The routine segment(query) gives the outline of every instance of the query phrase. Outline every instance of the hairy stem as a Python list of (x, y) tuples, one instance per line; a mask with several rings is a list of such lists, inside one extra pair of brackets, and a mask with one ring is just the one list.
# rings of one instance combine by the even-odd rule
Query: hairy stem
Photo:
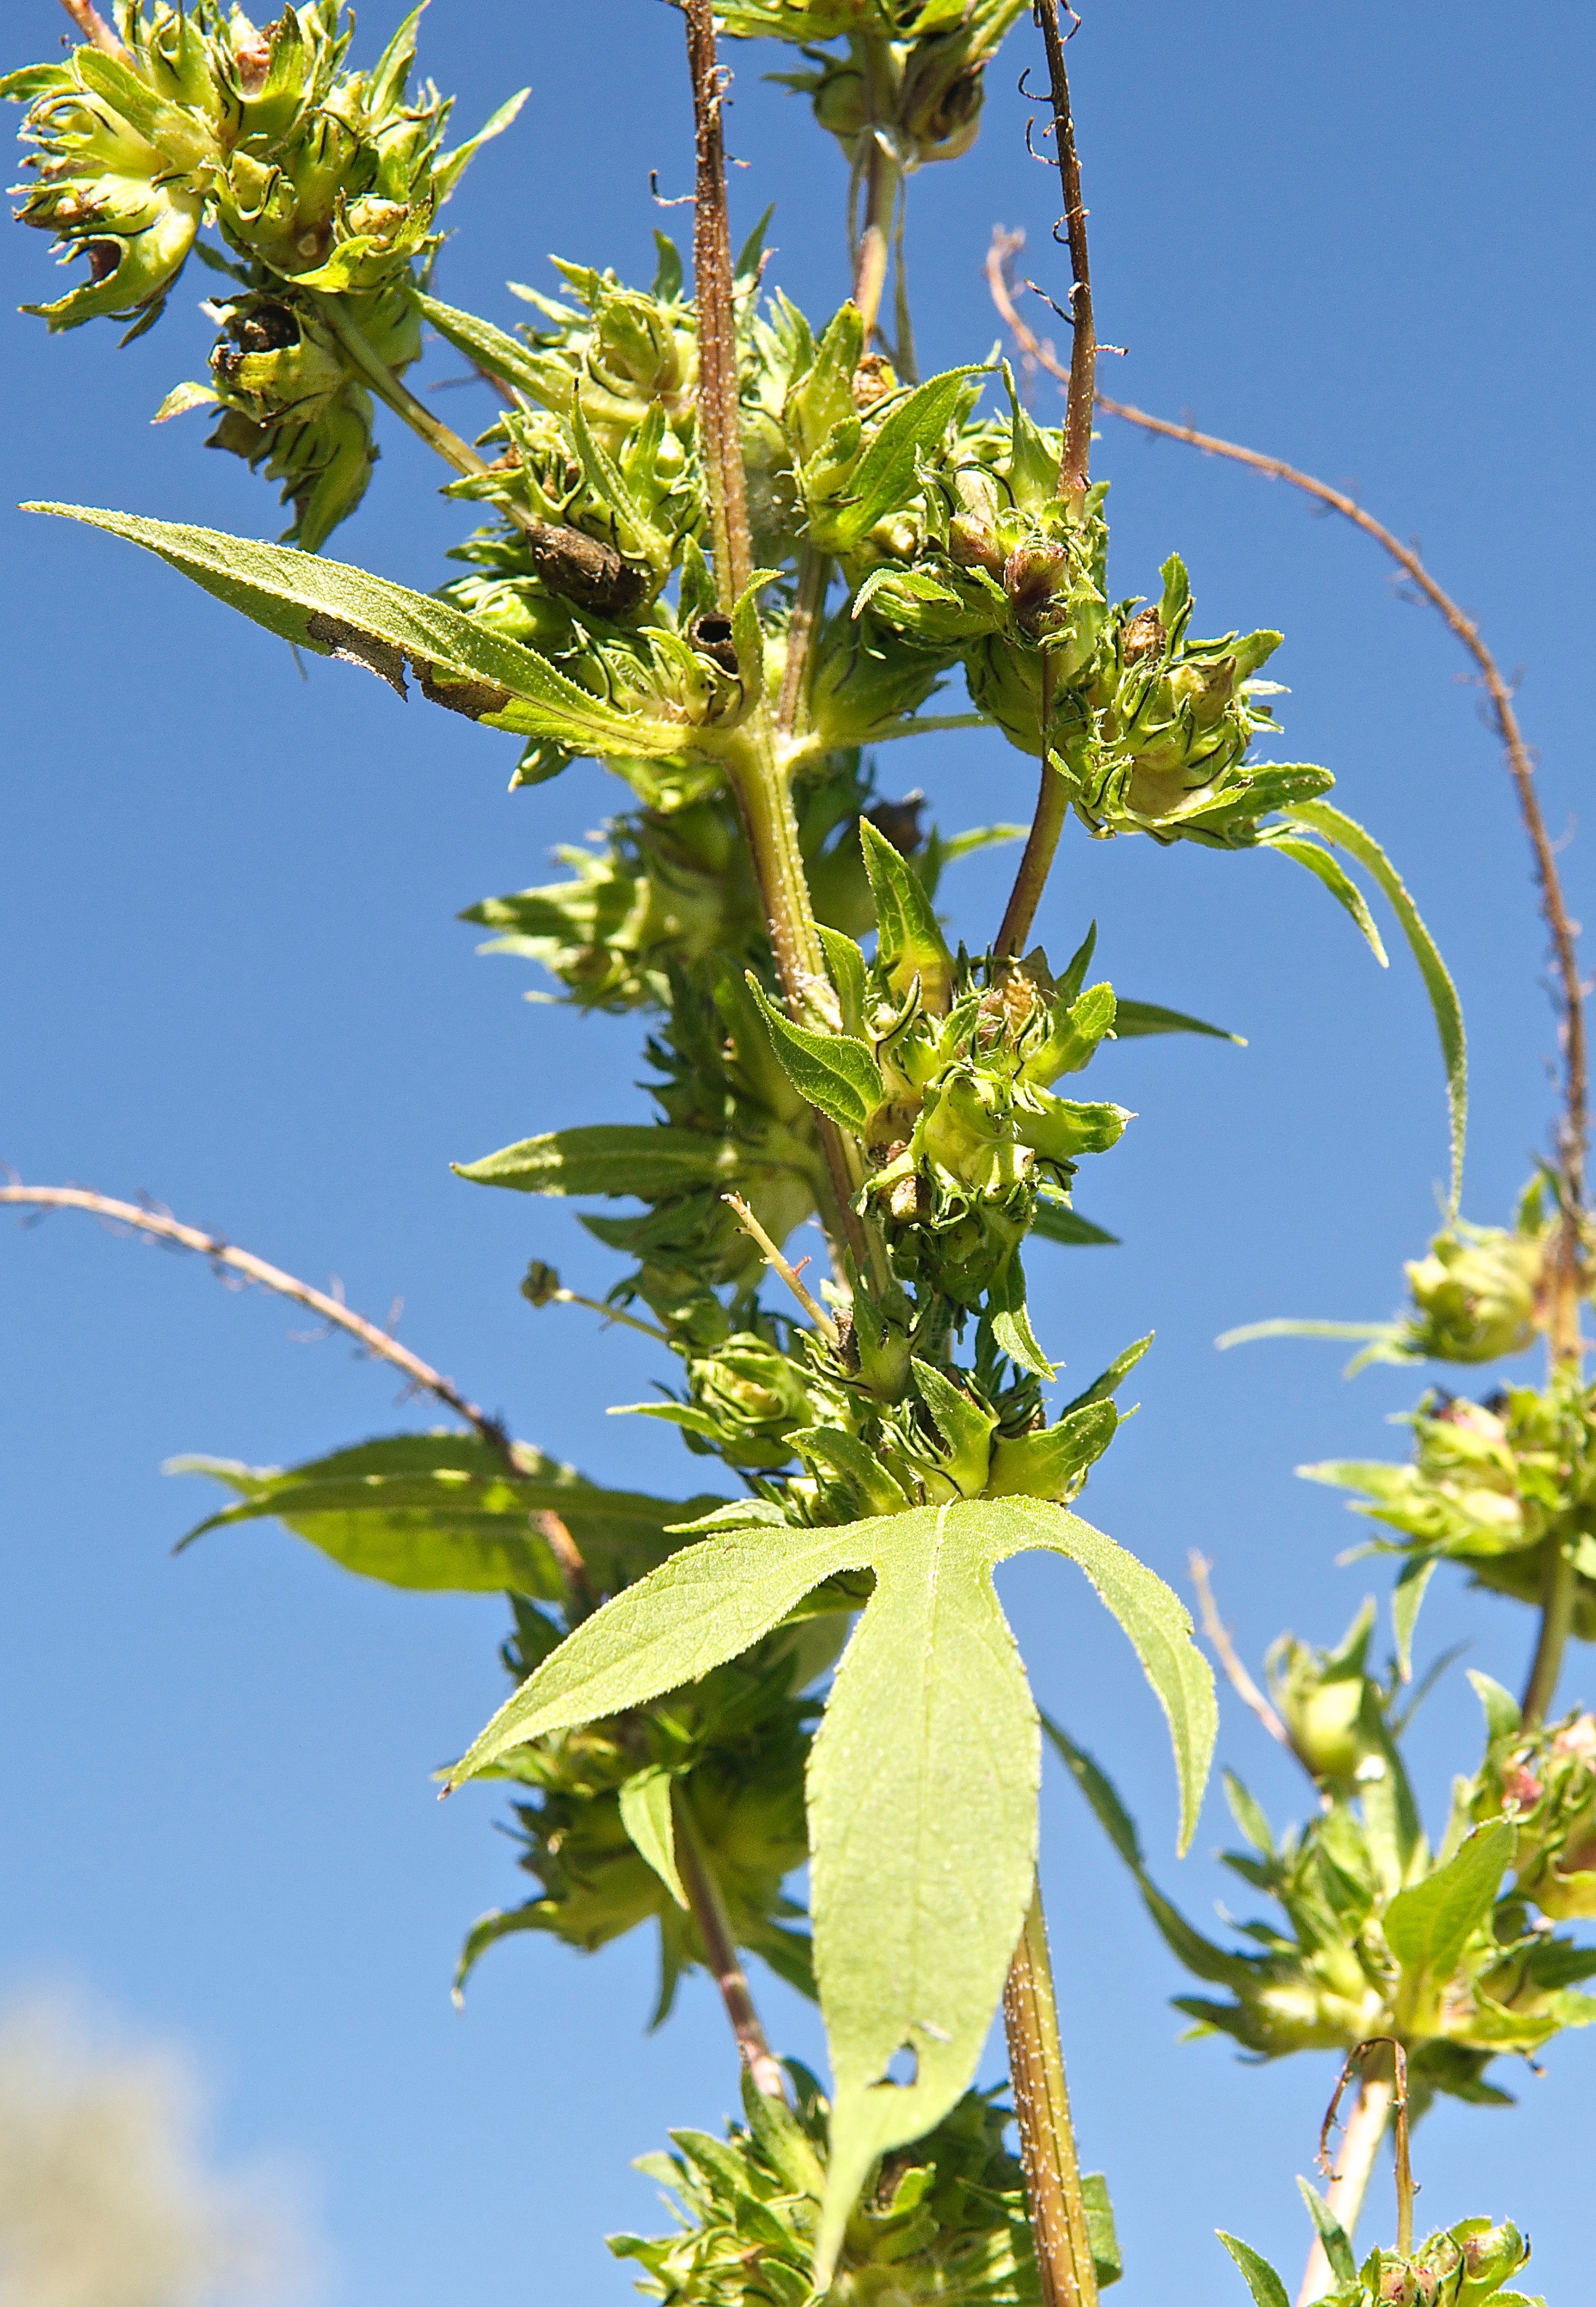
[(808, 718), (808, 683), (814, 643), (819, 627), (831, 572), (830, 557), (805, 545), (800, 552), (797, 587), (788, 633), (786, 653), (777, 716), (777, 740), (783, 746), (801, 733)]
[(727, 614), (751, 579), (752, 562), (741, 437), (731, 241), (725, 193), (724, 135), (721, 115), (727, 79), (718, 64), (712, 0), (682, 0), (693, 94), (697, 171), (694, 218), (694, 282), (697, 308), (699, 371), (698, 406), (708, 497), (716, 581), (722, 608)]
[(999, 956), (1018, 955), (1027, 943), (1043, 891), (1050, 874), (1068, 810), (1068, 789), (1049, 759), (1047, 734), (1051, 714), (1052, 692), (1052, 661), (1044, 653), (1042, 663), (1041, 722), (1043, 751), (1040, 788), (1034, 815), (994, 948)]
[(785, 2099), (783, 2069), (771, 2053), (742, 1968), (723, 1895), (685, 1795), (678, 1784), (672, 1794), (678, 1873), (742, 2060), (757, 2088), (768, 2098)]
[(411, 1385), (433, 1395), (493, 1446), (517, 1477), (524, 1473), (503, 1425), (470, 1401), (447, 1378), (402, 1345), (387, 1332), (327, 1294), (215, 1235), (180, 1222), (167, 1213), (76, 1188), (37, 1188), (18, 1184), (0, 1186), (0, 1204), (39, 1210), (70, 1209), (86, 1212), (207, 1258), (216, 1271), (236, 1274), (309, 1308), (326, 1323), (355, 1337), (365, 1351), (404, 1372)]
[(1009, 2066), (1043, 2307), (1095, 2307), (1098, 2293), (1060, 2045), (1055, 1993), (1040, 1888), (1035, 1891), (1005, 1986), (1003, 2007)]
[(1523, 1700), (1523, 1726), (1532, 1729), (1543, 1724), (1554, 1703), (1566, 1645), (1571, 1633), (1576, 1589), (1576, 1569), (1569, 1545), (1557, 1540), (1549, 1541), (1537, 1642)]
[(90, 0), (61, 0), (65, 12), (88, 43), (123, 62), (129, 62), (128, 52), (111, 27), (99, 14)]
[[(1363, 2080), (1350, 2116), (1326, 2198), (1330, 2209), (1351, 2240), (1355, 2233), (1381, 2144), (1388, 2126), (1395, 2094), (1394, 2082), (1388, 2078), (1371, 2076)], [(1332, 2288), (1334, 2278), (1322, 2243), (1316, 2237), (1298, 2294), (1296, 2307), (1309, 2307)]]
[[(731, 240), (727, 213), (721, 113), (725, 84), (716, 53), (712, 0), (682, 0), (694, 107), (697, 159), (694, 255), (699, 368), (699, 414), (720, 605), (728, 615), (751, 578), (752, 553), (742, 448)], [(790, 1011), (800, 1015), (810, 983), (825, 978), (824, 956), (815, 923), (786, 771), (778, 759), (770, 714), (763, 708), (754, 721), (750, 743), (727, 766), (747, 838), (780, 982)], [(831, 1189), (827, 1231), (846, 1241), (862, 1265), (870, 1251), (865, 1231), (851, 1205), (863, 1176), (858, 1146), (821, 1116), (818, 1125)]]
[(1068, 386), (1066, 425), (1060, 479), (1060, 494), (1083, 495), (1088, 480), (1095, 378), (1096, 349), (1085, 209), (1057, 0), (1035, 0), (1035, 14), (1042, 31), (1049, 67), (1057, 160), (1065, 203), (1063, 220), (1073, 273), (1069, 308), (1073, 339)]

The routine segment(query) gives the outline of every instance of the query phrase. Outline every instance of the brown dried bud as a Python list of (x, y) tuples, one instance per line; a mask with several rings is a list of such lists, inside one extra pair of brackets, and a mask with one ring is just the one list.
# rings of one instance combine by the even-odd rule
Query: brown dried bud
[(869, 820), (903, 858), (914, 857), (923, 845), (924, 837), (922, 818), (925, 804), (924, 793), (917, 791), (895, 801), (880, 801), (866, 812)]
[(1015, 548), (1004, 564), (1002, 580), (1021, 628), (1034, 638), (1047, 629), (1050, 611), (1057, 596), (1068, 588), (1069, 579), (1069, 556), (1064, 546), (1049, 544), (1033, 544)]
[(534, 567), (549, 590), (599, 614), (621, 617), (640, 605), (648, 594), (648, 579), (612, 546), (570, 527), (537, 523), (527, 526), (526, 534)]
[(711, 611), (699, 613), (689, 624), (687, 637), (693, 647), (714, 662), (724, 671), (734, 677), (740, 674), (740, 667), (734, 645), (732, 620), (720, 612)]
[(889, 359), (882, 354), (871, 352), (862, 356), (852, 379), (852, 398), (855, 409), (862, 414), (901, 390), (900, 381)]
[(1123, 637), (1123, 653), (1126, 663), (1130, 664), (1147, 656), (1162, 654), (1166, 638), (1165, 629), (1157, 609), (1146, 608), (1126, 626)]

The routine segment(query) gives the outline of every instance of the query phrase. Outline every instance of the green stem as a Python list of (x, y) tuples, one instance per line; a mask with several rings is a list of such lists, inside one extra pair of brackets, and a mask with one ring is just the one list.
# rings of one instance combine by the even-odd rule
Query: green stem
[(814, 644), (823, 613), (831, 571), (830, 557), (806, 545), (800, 551), (798, 578), (777, 716), (777, 735), (785, 746), (808, 724), (809, 675)]
[(1523, 1702), (1524, 1727), (1535, 1728), (1544, 1722), (1554, 1702), (1566, 1645), (1572, 1628), (1576, 1587), (1576, 1573), (1572, 1551), (1566, 1541), (1549, 1539), (1539, 1634)]
[(489, 467), (468, 442), (437, 418), (382, 360), (345, 310), (345, 299), (331, 296), (316, 296), (315, 306), (373, 392), (462, 476), (479, 476)]
[(785, 2080), (780, 2064), (771, 2053), (738, 1956), (734, 1935), (717, 1877), (681, 1785), (673, 1785), (672, 1800), (677, 1870), (743, 2062), (757, 2088), (766, 2097), (785, 2100)]
[(1095, 2307), (1098, 2292), (1060, 2038), (1055, 1993), (1040, 1889), (1035, 1891), (1005, 1987), (1003, 2007), (1011, 2078), (1043, 2307)]
[(864, 319), (863, 341), (868, 350), (876, 333), (891, 247), (892, 220), (902, 174), (877, 133), (876, 116), (894, 75), (882, 41), (866, 35), (863, 49), (867, 120), (861, 134), (863, 139), (864, 219), (855, 254), (853, 299)]
[(1047, 745), (1052, 700), (1051, 659), (1043, 656), (1040, 717), (1043, 750), (1040, 787), (1034, 816), (997, 939), (996, 953), (1000, 956), (1020, 954), (1029, 939), (1039, 902), (1051, 869), (1068, 810), (1068, 793), (1062, 776), (1052, 768)]

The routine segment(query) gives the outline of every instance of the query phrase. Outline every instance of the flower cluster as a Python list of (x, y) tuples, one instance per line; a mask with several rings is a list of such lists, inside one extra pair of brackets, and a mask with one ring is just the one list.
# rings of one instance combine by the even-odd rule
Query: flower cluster
[[(691, 2130), (672, 2133), (674, 2152), (641, 2157), (636, 2166), (670, 2190), (680, 2231), (660, 2238), (614, 2236), (610, 2248), (641, 2268), (639, 2289), (676, 2307), (802, 2307), (814, 2296), (814, 2245), (825, 2180), (828, 2135), (828, 2104), (807, 2070), (789, 2062), (795, 2109), (745, 2088), (746, 2125), (730, 2125), (725, 2141)], [(843, 2307), (877, 2307), (877, 2303), (959, 2303), (959, 2307), (1034, 2307), (1043, 2295), (1027, 2218), (1020, 2166), (1002, 2144), (1010, 2113), (990, 2094), (969, 2092), (927, 2137), (877, 2165), (854, 2212), (828, 2297)], [(1122, 2272), (1106, 2186), (1094, 2174), (1084, 2182), (1098, 2284), (1111, 2284)]]

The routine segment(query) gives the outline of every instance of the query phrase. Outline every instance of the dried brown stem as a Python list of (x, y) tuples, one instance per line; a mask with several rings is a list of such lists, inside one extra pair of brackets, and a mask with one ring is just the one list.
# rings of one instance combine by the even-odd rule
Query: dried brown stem
[[(1319, 2160), (1330, 2181), (1326, 2198), (1329, 2209), (1351, 2240), (1355, 2234), (1381, 2143), (1389, 2126), (1394, 2104), (1399, 2105), (1399, 2171), (1406, 2171), (1408, 2184), (1406, 2200), (1411, 2237), (1412, 2182), (1408, 2160), (1404, 2060), (1400, 2103), (1396, 2083), (1388, 2074), (1364, 2074), (1332, 2173), (1326, 2149), (1345, 2087), (1369, 2044), (1356, 2049), (1344, 2066), (1321, 2131)], [(1298, 2294), (1297, 2307), (1309, 2307), (1333, 2286), (1334, 2276), (1322, 2243), (1316, 2235)], [(1399, 2183), (1399, 2222), (1403, 2199)]]
[(730, 1192), (722, 1197), (736, 1214), (740, 1226), (759, 1248), (767, 1265), (777, 1274), (829, 1345), (836, 1349), (839, 1342), (839, 1332), (833, 1317), (807, 1288), (798, 1269), (793, 1266), (742, 1196)]
[(111, 27), (99, 14), (90, 0), (61, 0), (65, 12), (89, 44), (123, 62), (130, 61), (128, 52)]
[[(1589, 1113), (1589, 1059), (1575, 923), (1569, 914), (1534, 780), (1534, 763), (1515, 712), (1512, 690), (1474, 622), (1440, 586), (1415, 553), (1349, 495), (1276, 458), (1161, 417), (1097, 392), (1096, 407), (1152, 434), (1176, 440), (1283, 481), (1345, 518), (1375, 541), (1437, 612), (1476, 665), (1515, 792), (1530, 846), (1557, 982), (1564, 1068), (1564, 1112), (1558, 1133), (1558, 1167), (1564, 1190), (1564, 1278), (1551, 1337), (1554, 1353), (1562, 1359), (1577, 1359), (1581, 1249), (1579, 1218), (1584, 1205)], [(1074, 374), (1020, 318), (1006, 268), (1025, 237), (996, 229), (984, 268), (994, 304), (1026, 356), (1068, 387)]]
[(1058, 0), (1034, 0), (1036, 20), (1042, 31), (1048, 63), (1054, 121), (1055, 150), (1065, 203), (1063, 220), (1071, 263), (1073, 283), (1068, 305), (1072, 331), (1072, 354), (1067, 379), (1067, 414), (1059, 493), (1083, 494), (1088, 480), (1095, 380), (1096, 349), (1086, 228), (1087, 210), (1084, 205)]
[(525, 1472), (503, 1425), (470, 1401), (447, 1378), (384, 1331), (335, 1299), (215, 1235), (178, 1222), (168, 1214), (76, 1188), (43, 1188), (18, 1184), (0, 1186), (0, 1204), (39, 1210), (66, 1209), (83, 1211), (206, 1257), (215, 1270), (231, 1272), (307, 1308), (325, 1322), (356, 1338), (365, 1351), (403, 1372), (413, 1386), (433, 1394), (493, 1448), (518, 1479)]
[(1039, 1888), (1034, 1894), (1004, 1990), (1003, 2010), (1012, 2087), (1043, 2307), (1095, 2307), (1098, 2292), (1058, 2026), (1057, 2003)]
[(757, 2088), (764, 2097), (785, 2100), (783, 2068), (771, 2052), (742, 1970), (724, 1898), (684, 1793), (679, 1785), (673, 1788), (675, 1851), (678, 1873), (743, 2062)]
[(1289, 1752), (1296, 1753), (1285, 1723), (1251, 1677), (1237, 1651), (1230, 1633), (1220, 1617), (1210, 1579), (1212, 1565), (1195, 1548), (1188, 1553), (1188, 1566), (1199, 1603), (1199, 1617), (1203, 1630), (1233, 1689), (1270, 1735)]
[(722, 111), (727, 79), (718, 63), (712, 0), (682, 0), (693, 93), (697, 166), (694, 219), (694, 275), (699, 360), (699, 415), (708, 492), (716, 579), (722, 609), (728, 613), (752, 577), (752, 560), (741, 442), (731, 244), (726, 199)]

